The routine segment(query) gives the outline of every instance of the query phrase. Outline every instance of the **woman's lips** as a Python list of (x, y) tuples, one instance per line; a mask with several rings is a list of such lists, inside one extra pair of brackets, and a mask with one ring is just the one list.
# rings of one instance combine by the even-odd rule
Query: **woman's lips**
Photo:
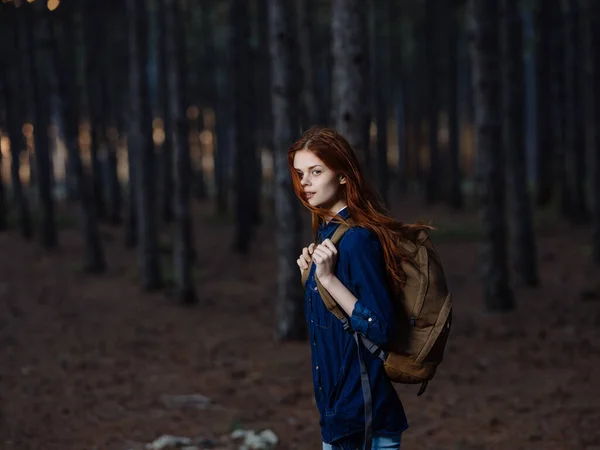
[(308, 192), (306, 193), (305, 194), (306, 198), (308, 199), (312, 198), (315, 194), (316, 193)]

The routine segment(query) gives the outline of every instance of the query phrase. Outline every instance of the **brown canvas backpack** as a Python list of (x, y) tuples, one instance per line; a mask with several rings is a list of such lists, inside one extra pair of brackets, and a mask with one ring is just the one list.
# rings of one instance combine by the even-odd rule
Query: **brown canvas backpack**
[[(353, 332), (350, 327), (346, 316), (332, 297), (323, 287), (317, 277), (316, 281), (320, 295), (329, 311), (344, 323), (344, 328), (353, 333), (358, 343), (359, 339), (369, 351), (383, 360), (386, 373), (393, 382), (407, 384), (422, 384), (417, 396), (423, 394), (429, 381), (434, 377), (438, 366), (442, 361), (452, 321), (452, 297), (448, 290), (440, 260), (431, 240), (425, 231), (420, 231), (413, 242), (408, 241), (401, 244), (409, 253), (415, 255), (415, 263), (405, 262), (401, 265), (405, 276), (405, 283), (401, 294), (393, 298), (402, 304), (401, 313), (394, 319), (397, 339), (386, 352), (363, 336)], [(346, 223), (341, 223), (330, 240), (337, 246), (344, 234), (354, 224), (351, 219)], [(302, 273), (302, 281), (304, 286), (311, 267)]]

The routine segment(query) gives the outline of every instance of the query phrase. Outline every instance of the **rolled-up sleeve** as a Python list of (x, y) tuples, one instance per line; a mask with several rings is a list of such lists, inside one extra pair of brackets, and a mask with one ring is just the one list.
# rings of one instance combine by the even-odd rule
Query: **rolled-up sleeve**
[(341, 242), (340, 251), (340, 260), (345, 261), (351, 289), (358, 300), (355, 305), (350, 319), (352, 328), (366, 337), (384, 349), (393, 338), (392, 318), (394, 318), (392, 300), (386, 282), (385, 265), (381, 246), (376, 235), (363, 228), (355, 228), (350, 230)]

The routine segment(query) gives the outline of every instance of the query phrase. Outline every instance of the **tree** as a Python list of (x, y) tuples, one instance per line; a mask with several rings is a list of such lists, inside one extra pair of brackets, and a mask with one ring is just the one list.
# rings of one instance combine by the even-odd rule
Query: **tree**
[(163, 0), (164, 4), (165, 56), (165, 77), (167, 84), (167, 110), (165, 128), (169, 130), (171, 134), (170, 138), (173, 148), (172, 156), (173, 162), (170, 166), (174, 168), (175, 173), (174, 200), (175, 225), (173, 258), (175, 281), (174, 294), (181, 303), (188, 304), (196, 302), (196, 297), (192, 280), (192, 272), (191, 268), (193, 251), (192, 228), (190, 209), (190, 200), (192, 176), (189, 143), (185, 138), (188, 130), (182, 102), (182, 98), (185, 93), (185, 80), (186, 74), (181, 70), (185, 47), (181, 45), (184, 41), (183, 30), (178, 25), (182, 17), (178, 0)]
[(488, 310), (508, 310), (514, 307), (513, 293), (509, 285), (509, 276), (507, 260), (507, 229), (505, 215), (505, 180), (504, 157), (502, 152), (500, 102), (500, 81), (498, 71), (500, 61), (498, 15), (498, 4), (496, 0), (469, 0), (468, 13), (469, 44), (472, 64), (475, 118), (475, 134), (478, 156), (478, 182), (479, 204), (482, 223), (483, 239), (481, 250), (481, 259), (484, 288), (484, 302)]
[(387, 122), (388, 118), (388, 101), (391, 91), (389, 78), (389, 16), (390, 2), (370, 2), (371, 24), (370, 28), (371, 58), (371, 80), (372, 113), (375, 118), (377, 132), (376, 139), (374, 165), (374, 177), (378, 191), (384, 203), (388, 205), (389, 177), (387, 160), (388, 144)]
[(28, 240), (33, 239), (33, 227), (28, 198), (20, 176), (20, 159), (24, 141), (21, 125), (24, 121), (27, 101), (22, 102), (18, 95), (20, 91), (19, 80), (21, 54), (27, 51), (22, 36), (22, 13), (16, 18), (17, 12), (12, 6), (7, 10), (3, 11), (3, 16), (11, 21), (2, 28), (8, 32), (4, 40), (8, 47), (5, 54), (7, 59), (16, 63), (5, 66), (6, 86), (4, 99), (7, 113), (7, 132), (10, 140), (11, 158), (11, 180), (14, 199), (18, 207), (19, 227), (22, 237)]
[(427, 101), (429, 156), (429, 165), (426, 177), (426, 203), (430, 205), (437, 202), (439, 193), (438, 181), (439, 177), (439, 146), (438, 133), (439, 123), (438, 119), (439, 111), (439, 96), (438, 92), (439, 74), (439, 55), (438, 48), (440, 20), (438, 18), (438, 12), (440, 7), (435, 0), (425, 0), (426, 18), (426, 31), (425, 48), (427, 63)]
[(360, 162), (364, 167), (367, 163), (368, 158), (369, 126), (368, 101), (368, 72), (367, 37), (368, 33), (366, 22), (368, 10), (368, 3), (363, 0), (332, 0), (332, 48), (333, 64), (332, 87), (333, 94), (332, 117), (337, 131), (346, 138), (355, 151)]
[(314, 21), (310, 13), (316, 9), (316, 0), (296, 0), (296, 9), (298, 17), (299, 27), (298, 33), (299, 37), (299, 49), (301, 61), (302, 79), (302, 118), (301, 123), (303, 130), (318, 123), (318, 107), (316, 94), (314, 65), (315, 31)]
[(579, 34), (580, 18), (578, 12), (578, 0), (562, 0), (562, 9), (564, 20), (564, 37), (565, 49), (564, 58), (566, 119), (565, 124), (565, 162), (568, 198), (568, 205), (564, 212), (573, 223), (581, 223), (588, 219), (584, 188), (585, 173), (584, 134), (582, 99), (581, 41)]
[(460, 165), (460, 136), (459, 105), (458, 90), (459, 92), (458, 73), (459, 68), (458, 63), (458, 35), (459, 29), (456, 11), (454, 3), (448, 8), (447, 31), (448, 69), (447, 87), (448, 85), (448, 148), (450, 160), (450, 184), (449, 188), (450, 202), (451, 206), (456, 210), (461, 209), (464, 204), (463, 196), (461, 187), (462, 175)]
[(36, 2), (31, 5), (28, 27), (30, 66), (33, 89), (34, 119), (35, 126), (34, 135), (38, 193), (41, 207), (41, 244), (47, 248), (55, 248), (58, 243), (58, 235), (56, 226), (53, 193), (52, 168), (51, 164), (49, 131), (51, 106), (50, 99), (53, 94), (52, 90), (54, 77), (49, 51), (50, 32), (49, 27), (49, 13), (44, 2)]
[(235, 162), (234, 169), (236, 225), (235, 230), (234, 251), (241, 253), (248, 253), (254, 224), (255, 214), (252, 209), (256, 204), (253, 200), (255, 185), (254, 177), (258, 176), (255, 170), (255, 148), (254, 131), (252, 127), (251, 108), (251, 96), (252, 84), (249, 42), (250, 37), (248, 4), (246, 0), (231, 0), (231, 23), (233, 28), (232, 32), (231, 47), (233, 58), (233, 77), (234, 103), (233, 107)]
[[(84, 171), (79, 148), (79, 129), (83, 97), (78, 78), (76, 44), (77, 46), (76, 31), (80, 11), (76, 4), (72, 8), (65, 7), (58, 12), (57, 22), (54, 28), (54, 60), (62, 70), (59, 80), (59, 90), (62, 101), (62, 109), (61, 113), (64, 123), (68, 160), (74, 180), (79, 220), (84, 237), (85, 249), (85, 271), (93, 273), (103, 273), (106, 268), (106, 262), (97, 225), (93, 194), (90, 181)], [(65, 32), (61, 39), (57, 35), (60, 30)], [(66, 54), (58, 52), (61, 47), (66, 49)]]
[(130, 62), (129, 68), (130, 72), (130, 119), (128, 141), (136, 170), (134, 184), (135, 195), (137, 219), (137, 229), (139, 241), (139, 262), (142, 287), (146, 290), (154, 290), (162, 287), (162, 279), (159, 256), (154, 176), (155, 172), (155, 164), (154, 147), (151, 141), (152, 133), (152, 115), (149, 100), (148, 82), (146, 69), (148, 50), (148, 35), (147, 31), (148, 13), (146, 0), (128, 0), (126, 5), (128, 17)]
[(276, 236), (278, 253), (277, 328), (277, 337), (284, 340), (305, 338), (306, 324), (304, 319), (302, 290), (298, 289), (298, 271), (295, 261), (298, 250), (301, 246), (301, 230), (297, 199), (294, 194), (292, 182), (288, 167), (287, 150), (294, 140), (299, 121), (298, 113), (299, 93), (297, 78), (298, 69), (294, 52), (296, 48), (292, 6), (289, 0), (269, 0), (269, 21), (272, 83), (271, 94), (274, 123), (274, 161), (275, 183), (275, 204), (277, 220)]
[(522, 25), (519, 13), (519, 0), (501, 0), (501, 43), (502, 62), (501, 66), (502, 78), (502, 108), (503, 144), (507, 162), (509, 203), (513, 234), (513, 257), (517, 276), (525, 285), (534, 286), (538, 284), (537, 253), (532, 220), (532, 213), (527, 183), (525, 152), (524, 116), (523, 68)]

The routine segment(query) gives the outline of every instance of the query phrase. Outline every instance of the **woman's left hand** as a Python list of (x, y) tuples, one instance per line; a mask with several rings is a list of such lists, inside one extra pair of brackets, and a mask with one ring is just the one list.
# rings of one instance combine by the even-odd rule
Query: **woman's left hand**
[(316, 264), (315, 275), (322, 283), (327, 281), (327, 279), (334, 276), (333, 272), (337, 258), (338, 253), (336, 248), (330, 239), (326, 239), (314, 249), (312, 257), (315, 264)]

